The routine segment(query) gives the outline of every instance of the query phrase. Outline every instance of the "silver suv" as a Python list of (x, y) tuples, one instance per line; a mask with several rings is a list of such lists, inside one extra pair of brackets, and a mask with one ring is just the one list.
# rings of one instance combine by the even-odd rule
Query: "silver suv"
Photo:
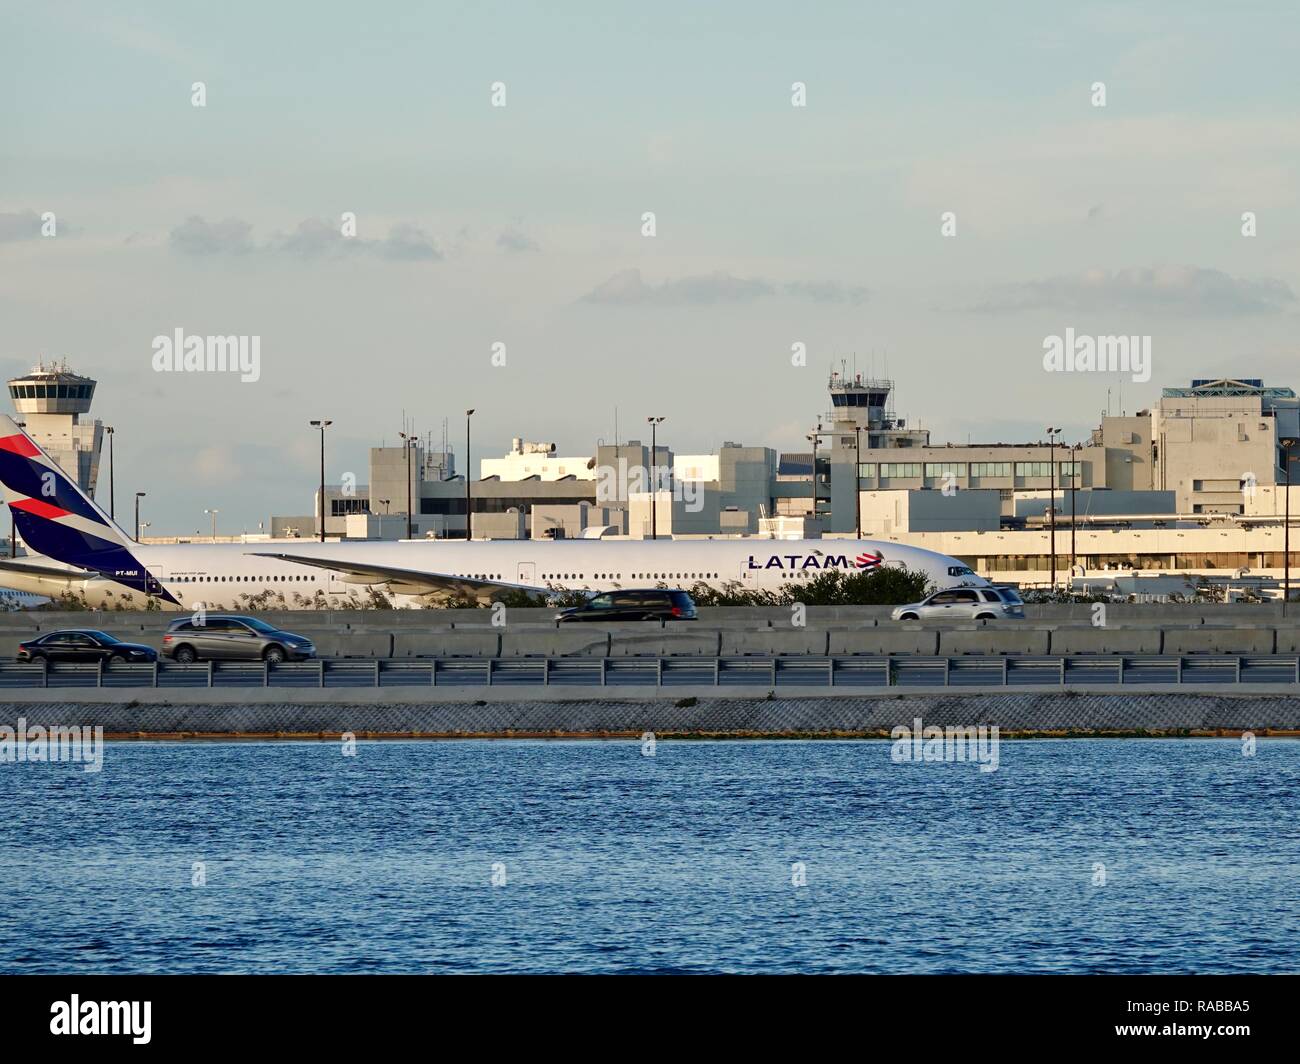
[(201, 660), (263, 660), (271, 663), (312, 658), (315, 654), (314, 644), (305, 637), (280, 630), (256, 618), (244, 616), (209, 616), (200, 624), (189, 618), (173, 621), (162, 638), (162, 654), (178, 662), (185, 663)]
[(921, 602), (898, 607), (890, 614), (894, 620), (922, 620), (941, 619), (964, 620), (1024, 619), (1024, 604), (1017, 591), (1011, 588), (985, 587), (959, 587), (936, 591)]

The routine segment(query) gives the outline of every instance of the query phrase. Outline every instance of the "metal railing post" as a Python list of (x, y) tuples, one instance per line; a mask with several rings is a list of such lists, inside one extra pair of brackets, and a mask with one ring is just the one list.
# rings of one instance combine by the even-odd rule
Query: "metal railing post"
[(207, 686), (211, 689), (214, 685), (214, 661), (209, 660), (207, 664)]
[(96, 688), (103, 688), (104, 660), (100, 658), (97, 663), (97, 677)]
[(381, 686), (380, 678), (381, 666), (380, 661), (377, 657), (373, 662), (374, 668), (374, 681), (373, 686), (377, 688)]
[(437, 686), (437, 669), (438, 659), (435, 658), (430, 660), (430, 686)]
[(485, 659), (486, 667), (486, 685), (492, 687), (494, 659), (490, 658)]
[(608, 658), (604, 657), (600, 658), (600, 686), (606, 686), (607, 682), (607, 672)]
[(549, 686), (550, 660), (551, 660), (549, 655), (543, 658), (543, 686)]
[(325, 662), (323, 658), (318, 660), (318, 685), (321, 689), (325, 687)]

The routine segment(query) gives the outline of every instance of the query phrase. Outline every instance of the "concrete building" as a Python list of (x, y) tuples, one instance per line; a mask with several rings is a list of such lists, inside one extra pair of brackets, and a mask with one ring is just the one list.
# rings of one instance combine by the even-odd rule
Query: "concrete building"
[(1242, 513), (1245, 507), (1244, 493), (1256, 487), (1284, 483), (1285, 446), (1294, 446), (1300, 437), (1300, 402), (1291, 388), (1265, 387), (1260, 379), (1195, 379), (1189, 388), (1164, 388), (1159, 404), (1150, 417), (1155, 453), (1153, 487), (1176, 492), (1178, 509), (1187, 513)]
[(991, 489), (978, 489), (959, 491), (946, 496), (941, 490), (909, 490), (864, 491), (861, 495), (863, 536), (874, 538), (886, 538), (902, 533), (961, 531), (995, 531), (1001, 528), (1002, 502), (999, 491)]
[(9, 380), (9, 391), (16, 413), (16, 420), (25, 426), (25, 430), (67, 474), (75, 478), (82, 490), (94, 498), (105, 429), (100, 421), (84, 419), (90, 410), (97, 382), (68, 370), (65, 361), (48, 366), (41, 362), (29, 374)]
[(516, 436), (512, 441), (512, 449), (506, 456), (496, 459), (489, 458), (480, 460), (480, 479), (495, 477), (504, 481), (529, 479), (535, 477), (543, 481), (559, 480), (569, 477), (581, 480), (595, 480), (595, 462), (590, 456), (572, 457), (558, 457), (555, 443), (533, 443)]

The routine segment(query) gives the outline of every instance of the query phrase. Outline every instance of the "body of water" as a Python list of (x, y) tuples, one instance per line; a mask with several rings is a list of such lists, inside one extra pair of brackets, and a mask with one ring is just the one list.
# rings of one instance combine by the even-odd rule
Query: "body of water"
[(1261, 741), (1253, 757), (1230, 740), (1004, 741), (995, 773), (968, 763), (895, 764), (888, 742), (660, 742), (649, 757), (636, 742), (432, 741), (362, 743), (347, 757), (339, 743), (109, 743), (98, 774), (74, 764), (0, 764), (0, 972), (1215, 972), (1300, 970), (1300, 829), (1300, 740)]

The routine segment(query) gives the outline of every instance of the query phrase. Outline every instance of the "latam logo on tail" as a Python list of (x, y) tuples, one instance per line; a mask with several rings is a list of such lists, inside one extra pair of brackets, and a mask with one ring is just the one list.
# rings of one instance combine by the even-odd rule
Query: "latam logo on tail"
[(884, 563), (884, 557), (880, 551), (860, 553), (852, 560), (847, 555), (813, 554), (770, 555), (765, 563), (749, 555), (747, 568), (751, 570), (780, 569), (784, 570), (831, 569), (876, 569)]

